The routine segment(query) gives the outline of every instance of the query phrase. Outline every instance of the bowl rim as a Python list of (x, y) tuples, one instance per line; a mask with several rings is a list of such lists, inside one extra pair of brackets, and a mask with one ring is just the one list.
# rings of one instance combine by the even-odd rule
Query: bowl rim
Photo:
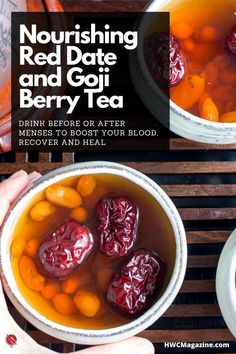
[(220, 309), (223, 317), (229, 329), (236, 339), (236, 286), (235, 282), (236, 266), (236, 228), (230, 236), (226, 242), (220, 256), (217, 268), (216, 275), (216, 293)]
[[(127, 166), (112, 162), (94, 161), (92, 162), (78, 163), (66, 166), (52, 171), (45, 175), (35, 182), (32, 187), (20, 196), (10, 210), (8, 216), (5, 220), (0, 235), (0, 269), (5, 289), (8, 296), (24, 317), (31, 322), (33, 320), (37, 322), (37, 326), (45, 332), (55, 336), (62, 337), (66, 333), (73, 341), (75, 337), (80, 338), (90, 344), (97, 343), (96, 340), (101, 339), (111, 341), (119, 340), (121, 335), (127, 337), (136, 334), (154, 322), (164, 313), (173, 301), (177, 294), (182, 284), (185, 274), (187, 258), (187, 245), (184, 227), (181, 219), (176, 208), (173, 203), (164, 191), (153, 181), (148, 177), (141, 173)], [(169, 282), (165, 290), (159, 299), (146, 311), (142, 315), (126, 324), (107, 329), (98, 329), (94, 330), (69, 327), (50, 320), (36, 311), (24, 298), (21, 294), (18, 288), (13, 274), (8, 274), (11, 268), (9, 252), (6, 252), (9, 235), (14, 227), (17, 220), (17, 212), (24, 206), (39, 192), (43, 190), (48, 186), (57, 182), (65, 178), (85, 174), (102, 173), (109, 173), (122, 176), (132, 181), (142, 187), (154, 197), (167, 215), (172, 227), (176, 245), (176, 258), (172, 274)], [(51, 331), (55, 331), (53, 335)]]
[[(211, 131), (213, 128), (216, 133), (224, 131), (229, 131), (236, 130), (236, 122), (229, 123), (213, 122), (203, 119), (183, 109), (177, 105), (169, 98), (170, 111), (177, 113), (180, 117), (186, 121), (190, 121), (194, 123), (194, 125), (203, 127)], [(143, 75), (146, 79), (146, 83), (151, 89), (156, 94), (158, 94), (158, 88), (149, 71), (145, 63), (144, 54), (142, 49), (142, 45), (139, 45), (138, 50), (138, 59)], [(145, 18), (145, 14), (149, 13), (153, 13), (153, 14), (159, 10), (165, 5), (172, 2), (174, 0), (152, 0), (146, 7), (143, 15), (143, 19), (141, 19), (141, 23), (140, 27), (142, 28), (141, 37), (141, 44), (143, 43), (146, 27), (142, 25)]]

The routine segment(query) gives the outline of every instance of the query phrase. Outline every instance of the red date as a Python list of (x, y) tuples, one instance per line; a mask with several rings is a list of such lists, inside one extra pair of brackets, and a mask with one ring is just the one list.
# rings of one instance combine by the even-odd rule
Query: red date
[(151, 75), (156, 83), (160, 85), (168, 85), (173, 86), (180, 82), (184, 75), (185, 71), (184, 64), (184, 60), (180, 48), (179, 42), (174, 36), (161, 32), (160, 33), (156, 32), (157, 33), (153, 33), (147, 37), (144, 43), (144, 54), (145, 60)]
[(226, 48), (229, 53), (233, 56), (236, 57), (236, 26), (233, 27), (233, 28), (227, 36), (226, 39)]
[(130, 250), (134, 243), (136, 238), (138, 218), (138, 212), (136, 207), (128, 198), (122, 197), (117, 198), (109, 198), (100, 200), (97, 205), (96, 211), (98, 222), (97, 232), (100, 239), (100, 248), (103, 253), (108, 256), (112, 256), (119, 257), (123, 256)]
[(89, 229), (72, 220), (68, 220), (59, 226), (44, 240), (39, 248), (37, 260), (37, 264), (40, 271), (43, 274), (50, 277), (63, 277), (69, 274), (80, 264), (87, 258), (92, 251), (94, 241), (91, 233)]
[(161, 287), (165, 270), (165, 264), (155, 253), (151, 253), (144, 249), (141, 249), (136, 251), (130, 256), (126, 262), (115, 274), (112, 279), (108, 289), (107, 298), (109, 302), (127, 313), (135, 315), (143, 311), (146, 307), (152, 296), (157, 288)]

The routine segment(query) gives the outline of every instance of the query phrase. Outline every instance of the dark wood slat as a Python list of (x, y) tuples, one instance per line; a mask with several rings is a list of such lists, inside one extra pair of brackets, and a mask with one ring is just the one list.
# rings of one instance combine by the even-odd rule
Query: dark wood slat
[(174, 305), (170, 306), (170, 307), (163, 316), (166, 317), (208, 317), (221, 316), (221, 313), (218, 305), (214, 304), (196, 304), (198, 305), (192, 304), (191, 306), (189, 305)]
[(9, 305), (8, 303), (8, 308), (11, 315), (19, 326), (25, 331), (27, 327), (27, 320), (22, 316), (21, 315), (11, 303)]
[(24, 152), (19, 152), (15, 154), (15, 159), (16, 163), (24, 163), (28, 161), (28, 154)]
[(172, 138), (174, 139), (170, 139), (170, 150), (235, 150), (236, 148), (236, 144), (230, 144), (222, 145), (206, 144), (194, 142), (193, 141), (181, 138)]
[(67, 343), (63, 342), (63, 353), (67, 353), (74, 352), (75, 350), (75, 344), (71, 343)]
[[(135, 162), (121, 162), (122, 164), (133, 168), (143, 173), (156, 174), (174, 174), (215, 173), (236, 173), (236, 161), (222, 161), (218, 162), (214, 161), (210, 163), (203, 161), (199, 162)], [(17, 163), (17, 169), (24, 169), (29, 172), (36, 169), (38, 171), (44, 173), (53, 169), (61, 167), (69, 163), (62, 163), (58, 162), (54, 163), (43, 163)], [(16, 165), (7, 163), (0, 163), (0, 174), (10, 174), (16, 171)]]
[(187, 266), (190, 268), (214, 268), (217, 266), (219, 258), (219, 255), (201, 255), (197, 256), (193, 255), (195, 256), (188, 256)]
[(45, 152), (40, 152), (39, 155), (39, 162), (50, 162), (51, 160), (51, 153)]
[(225, 184), (217, 185), (219, 184), (208, 185), (210, 184), (205, 185), (199, 184), (201, 185), (191, 185), (185, 184), (187, 185), (161, 185), (161, 186), (169, 196), (174, 197), (186, 197), (219, 196), (235, 196), (236, 194), (236, 185), (232, 184)]
[(37, 171), (43, 174), (55, 169), (58, 168), (65, 166), (67, 164), (59, 162), (55, 163), (48, 162), (36, 163), (31, 163), (25, 162), (27, 163), (19, 163), (15, 164), (3, 163), (0, 164), (0, 174), (11, 174), (17, 171), (22, 169), (29, 173), (35, 171)]
[(74, 153), (65, 153), (65, 151), (62, 155), (62, 161), (67, 164), (73, 164), (74, 162)]
[(187, 237), (187, 240), (188, 244), (206, 244), (219, 243), (223, 243), (227, 240), (231, 233), (231, 231), (191, 231), (186, 233)]
[(180, 290), (181, 293), (190, 293), (209, 292), (215, 292), (215, 280), (184, 280), (183, 284)]
[(196, 174), (205, 173), (236, 173), (236, 161), (211, 161), (210, 163), (205, 161), (195, 162), (186, 162), (127, 162), (122, 162), (123, 164), (136, 169), (144, 173), (166, 174), (170, 173), (171, 174), (191, 174), (198, 173)]
[(141, 333), (139, 336), (150, 340), (155, 343), (187, 341), (185, 342), (200, 342), (204, 341), (209, 342), (215, 341), (220, 342), (234, 341), (235, 339), (229, 331), (228, 329), (203, 329), (195, 330), (147, 330)]
[(181, 216), (182, 220), (232, 220), (236, 219), (236, 208), (184, 208), (178, 208), (178, 210)]

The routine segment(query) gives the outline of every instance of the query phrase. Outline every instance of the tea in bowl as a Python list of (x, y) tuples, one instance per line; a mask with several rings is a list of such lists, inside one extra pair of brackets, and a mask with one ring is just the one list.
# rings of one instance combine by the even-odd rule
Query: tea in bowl
[[(155, 53), (162, 52), (161, 48), (165, 43), (157, 12), (168, 12), (170, 16), (170, 27), (168, 35), (169, 59), (169, 74), (168, 81), (170, 89), (170, 98), (169, 102), (170, 112), (170, 130), (181, 136), (194, 141), (213, 144), (227, 144), (236, 142), (236, 103), (234, 94), (236, 82), (236, 61), (235, 38), (236, 34), (235, 9), (235, 2), (231, 0), (223, 1), (205, 0), (154, 0), (147, 7), (145, 12), (148, 17), (149, 22), (144, 18), (140, 25), (139, 48), (131, 68), (132, 78), (137, 91), (153, 115), (159, 118), (162, 104), (166, 100), (158, 83), (162, 81), (160, 77), (154, 77), (159, 70), (155, 70), (156, 62), (160, 62)], [(145, 52), (149, 52), (149, 59), (145, 58)]]
[(122, 165), (108, 162), (90, 162), (71, 165), (54, 171), (39, 179), (13, 206), (3, 226), (0, 242), (1, 270), (4, 287), (7, 294), (15, 306), (25, 318), (38, 328), (51, 335), (66, 341), (83, 344), (101, 344), (125, 339), (142, 331), (158, 319), (172, 303), (180, 288), (185, 272), (187, 255), (185, 234), (182, 222), (176, 208), (166, 194), (150, 179), (137, 171)]

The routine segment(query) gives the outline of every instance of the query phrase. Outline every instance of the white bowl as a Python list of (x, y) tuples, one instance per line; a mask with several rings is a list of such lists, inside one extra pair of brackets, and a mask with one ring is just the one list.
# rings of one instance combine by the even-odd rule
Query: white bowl
[[(131, 63), (130, 67), (132, 79), (137, 92), (149, 110), (155, 117), (160, 119), (160, 114), (162, 111), (162, 105), (167, 103), (167, 101), (150, 74), (145, 62), (143, 50), (143, 43), (146, 36), (146, 32), (150, 25), (151, 12), (155, 18), (155, 12), (162, 11), (163, 7), (176, 0), (153, 0), (145, 9), (147, 16), (144, 14), (139, 26), (139, 43), (138, 50), (134, 53), (131, 54)], [(213, 144), (228, 144), (236, 142), (236, 123), (221, 123), (211, 122), (198, 117), (182, 109), (171, 100), (169, 101), (170, 109), (170, 130), (175, 133), (185, 138), (198, 142)], [(197, 2), (199, 0), (190, 0), (193, 2)]]
[(235, 283), (236, 275), (236, 231), (235, 229), (229, 238), (226, 243), (221, 253), (217, 269), (216, 278), (216, 290), (218, 302), (224, 319), (229, 329), (236, 339), (236, 281)]
[[(51, 172), (44, 176), (34, 183), (34, 186), (23, 195), (19, 199), (10, 211), (2, 229), (0, 240), (0, 269), (5, 290), (7, 294), (15, 306), (24, 317), (35, 326), (50, 335), (69, 342), (92, 345), (117, 341), (122, 340), (134, 335), (148, 327), (153, 323), (166, 311), (173, 301), (177, 294), (183, 281), (186, 268), (187, 252), (186, 238), (184, 228), (180, 217), (173, 203), (161, 188), (149, 178), (135, 170), (119, 164), (108, 162), (89, 162), (70, 165)], [(35, 195), (49, 186), (71, 176), (79, 176), (85, 174), (97, 174), (95, 173), (111, 174), (125, 177), (138, 185), (144, 189), (154, 197), (163, 209), (170, 221), (175, 239), (176, 249), (176, 255), (173, 272), (170, 279), (169, 283), (161, 296), (154, 304), (154, 305), (139, 317), (129, 323), (113, 328), (101, 330), (91, 330), (67, 327), (49, 320), (30, 306), (20, 292), (13, 275), (10, 257), (10, 253), (11, 235), (21, 212), (29, 203)]]

